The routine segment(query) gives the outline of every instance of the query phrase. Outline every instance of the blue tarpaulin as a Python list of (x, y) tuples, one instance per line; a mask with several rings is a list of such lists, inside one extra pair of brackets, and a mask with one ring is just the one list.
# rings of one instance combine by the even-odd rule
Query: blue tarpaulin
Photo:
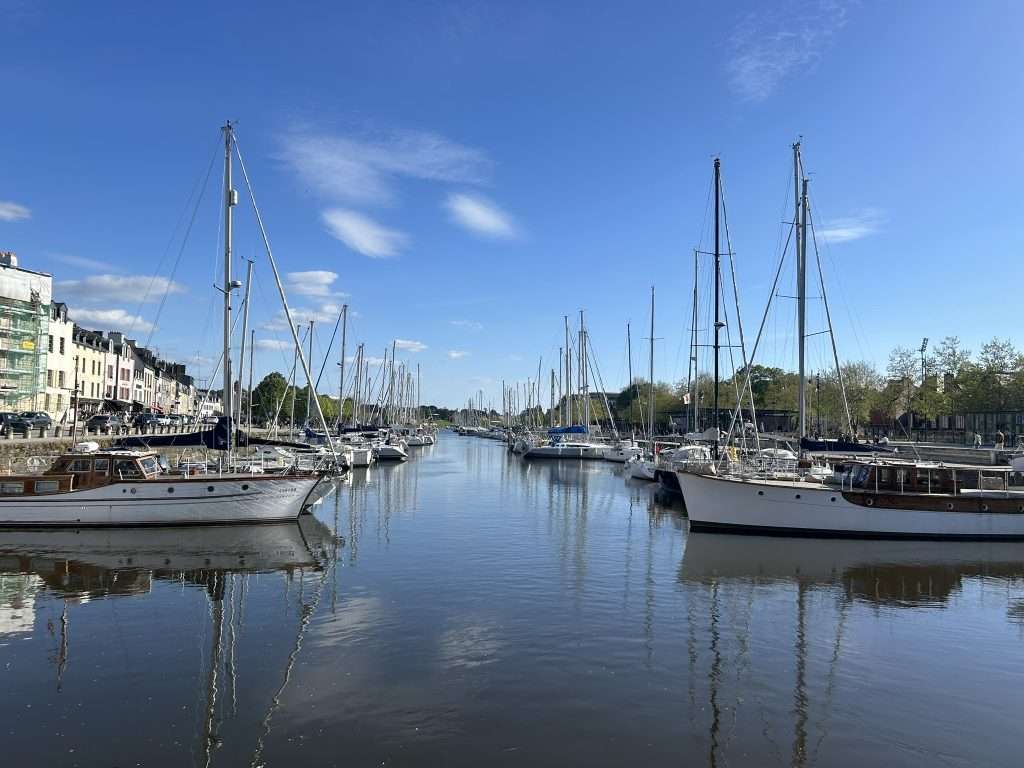
[(553, 428), (548, 430), (548, 435), (571, 434), (584, 434), (588, 431), (586, 427), (581, 425), (573, 425), (573, 426)]

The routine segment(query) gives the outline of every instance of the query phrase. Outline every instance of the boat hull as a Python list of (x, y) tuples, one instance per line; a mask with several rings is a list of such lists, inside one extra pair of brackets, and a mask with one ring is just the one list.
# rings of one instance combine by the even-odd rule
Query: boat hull
[(0, 503), (0, 527), (81, 527), (205, 525), (288, 521), (298, 517), (320, 479), (319, 474), (306, 477), (263, 475), (254, 477), (218, 477), (164, 478), (142, 481), (121, 481), (97, 488), (58, 494), (5, 498)]
[(867, 505), (868, 497), (858, 497), (859, 504), (849, 500), (851, 493), (807, 483), (778, 483), (678, 472), (676, 476), (681, 486), (691, 529), (697, 531), (726, 531), (771, 535), (898, 539), (1007, 540), (1024, 539), (1024, 513), (946, 510), (947, 497), (937, 496), (932, 508), (899, 508)]
[(534, 459), (577, 460), (603, 459), (603, 450), (601, 445), (547, 445), (530, 447), (522, 454), (525, 459)]

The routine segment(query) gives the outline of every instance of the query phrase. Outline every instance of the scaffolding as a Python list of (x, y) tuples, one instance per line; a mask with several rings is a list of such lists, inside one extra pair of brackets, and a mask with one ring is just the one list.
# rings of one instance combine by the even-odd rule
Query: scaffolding
[(50, 311), (51, 277), (47, 275), (26, 270), (7, 264), (0, 264), (3, 268), (0, 272), (0, 410), (11, 411), (40, 410), (42, 399), (46, 389), (47, 345)]

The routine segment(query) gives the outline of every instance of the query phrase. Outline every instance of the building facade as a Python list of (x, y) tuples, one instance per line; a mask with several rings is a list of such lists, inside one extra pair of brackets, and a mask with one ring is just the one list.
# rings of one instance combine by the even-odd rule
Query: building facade
[(75, 361), (77, 368), (77, 378), (71, 382), (74, 387), (76, 380), (79, 392), (79, 403), (78, 408), (80, 417), (87, 417), (99, 411), (103, 405), (106, 389), (106, 361), (112, 344), (101, 332), (87, 330), (74, 325), (73, 332), (73, 342)]
[(75, 364), (73, 346), (73, 324), (68, 318), (68, 309), (66, 304), (52, 301), (49, 308), (49, 318), (47, 332), (46, 363), (46, 386), (42, 410), (46, 411), (56, 423), (69, 423), (74, 418), (72, 398), (74, 384)]
[(110, 342), (110, 349), (106, 356), (105, 398), (108, 402), (108, 410), (129, 410), (133, 399), (135, 354), (131, 344), (121, 332), (111, 332), (107, 335)]
[(16, 254), (9, 252), (0, 252), (0, 410), (12, 411), (41, 410), (45, 403), (47, 360), (47, 342), (52, 290), (52, 277), (48, 274), (19, 268)]

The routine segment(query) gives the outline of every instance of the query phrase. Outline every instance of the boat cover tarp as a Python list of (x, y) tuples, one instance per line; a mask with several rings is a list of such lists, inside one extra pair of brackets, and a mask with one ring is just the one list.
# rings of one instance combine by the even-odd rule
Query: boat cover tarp
[(803, 451), (819, 453), (824, 452), (847, 453), (886, 453), (893, 452), (891, 448), (881, 444), (856, 442), (840, 439), (829, 439), (817, 440), (805, 437), (801, 441), (801, 447)]
[(552, 428), (548, 430), (548, 435), (575, 434), (583, 434), (587, 433), (586, 427), (581, 425), (574, 425), (572, 426)]

